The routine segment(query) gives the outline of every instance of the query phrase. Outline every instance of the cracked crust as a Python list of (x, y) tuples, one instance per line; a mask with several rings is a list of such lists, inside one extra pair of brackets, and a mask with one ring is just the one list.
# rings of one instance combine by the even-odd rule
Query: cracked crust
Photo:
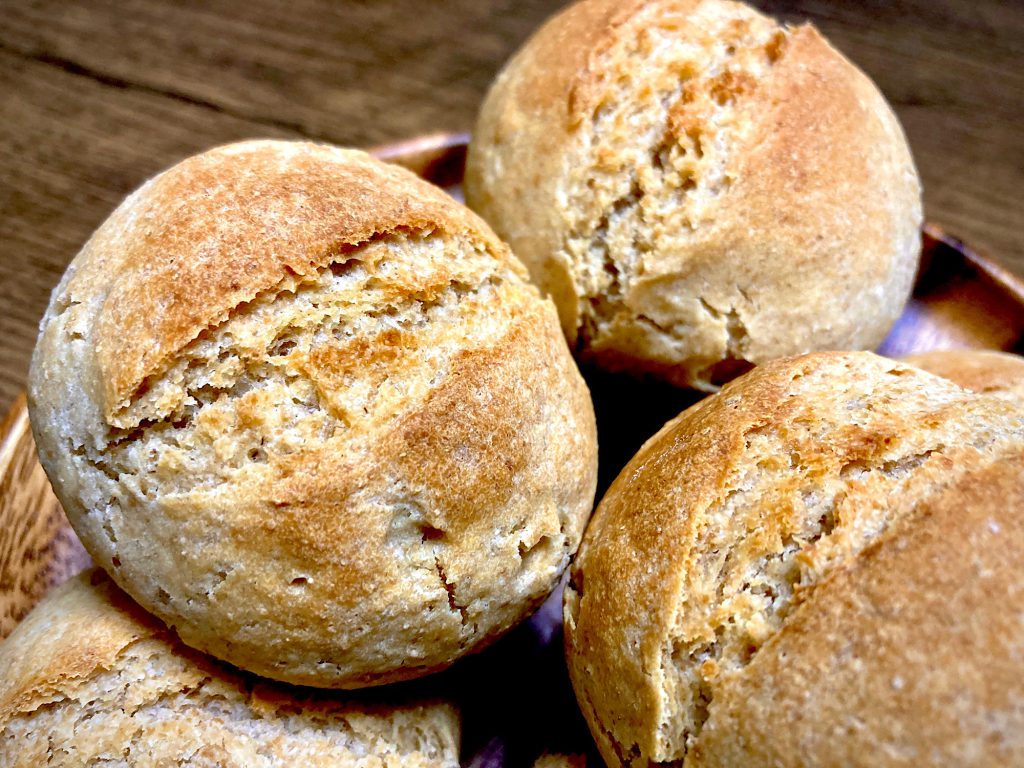
[(882, 546), (873, 547), (821, 587), (741, 677), (719, 699), (700, 739), (693, 764), (711, 766), (775, 766), (835, 764), (866, 768), (878, 766), (1010, 766), (1024, 762), (1024, 648), (1019, 627), (1024, 604), (1021, 576), (1024, 533), (1020, 511), (1024, 506), (1024, 454), (1018, 451), (953, 482), (922, 502), (911, 524), (898, 527)]
[(188, 159), (145, 185), (112, 214), (69, 267), (44, 318), (30, 376), (30, 409), (41, 460), (71, 521), (95, 561), (140, 603), (176, 629), (185, 643), (265, 677), (315, 686), (358, 687), (414, 677), (442, 668), (516, 624), (549, 594), (578, 544), (594, 498), (596, 441), (592, 404), (560, 333), (554, 309), (526, 281), (522, 267), (478, 217), (413, 175), (355, 152), (303, 143), (247, 142)]
[(482, 108), (467, 161), (466, 198), (525, 261), (535, 282), (556, 301), (565, 334), (581, 355), (611, 369), (654, 374), (677, 384), (711, 390), (757, 363), (813, 349), (871, 349), (881, 341), (909, 295), (919, 250), (920, 188), (901, 127), (875, 86), (809, 26), (785, 27), (741, 4), (719, 0), (583, 1), (554, 17), (516, 54), (496, 80)]
[(1002, 398), (1024, 406), (1024, 358), (1014, 354), (989, 350), (949, 350), (924, 353), (904, 358), (903, 362), (950, 380), (969, 390)]
[[(875, 727), (893, 736), (903, 726), (902, 746), (949, 756), (978, 747), (991, 757), (1021, 754), (1010, 738), (1024, 722), (1024, 710), (1009, 710), (1005, 724), (994, 721), (981, 737), (965, 721), (940, 738), (934, 729), (920, 727), (928, 713), (900, 709), (902, 719), (862, 698), (846, 709), (843, 685), (829, 688), (832, 658), (820, 642), (818, 655), (799, 664), (821, 670), (811, 677), (788, 676), (781, 646), (807, 616), (841, 615), (841, 630), (833, 631), (864, 648), (873, 648), (875, 630), (831, 602), (832, 583), (864, 565), (873, 553), (894, 550), (942, 499), (976, 499), (971, 489), (997, 467), (1024, 478), (1024, 410), (1011, 403), (970, 393), (933, 375), (866, 353), (818, 353), (762, 365), (670, 421), (629, 463), (598, 506), (571, 574), (564, 603), (568, 666), (581, 705), (603, 755), (610, 765), (795, 765), (843, 761), (829, 751), (829, 729), (857, 719), (864, 727), (851, 737), (851, 764), (902, 765), (871, 741)], [(945, 659), (976, 620), (974, 612), (931, 615), (929, 647)], [(966, 654), (959, 663), (978, 680), (997, 674), (1006, 695), (1024, 700), (1019, 667), (1010, 677), (984, 652)], [(907, 676), (942, 677), (943, 664), (914, 654)], [(864, 680), (883, 675), (894, 660), (859, 656)], [(914, 568), (935, 569), (931, 559), (909, 560), (893, 578), (931, 579)], [(964, 691), (964, 701), (1004, 711), (982, 685)], [(800, 704), (798, 714), (771, 709), (774, 686)], [(996, 590), (977, 609), (978, 617), (1000, 613), (1006, 593)], [(979, 500), (971, 521), (997, 511), (998, 503)], [(890, 598), (921, 618), (907, 589)], [(773, 677), (759, 678), (762, 654), (777, 660)], [(743, 709), (744, 691), (756, 690), (762, 698), (758, 708)], [(817, 734), (817, 759), (790, 729), (795, 734)], [(1019, 552), (1024, 543), (1013, 527), (1003, 544)], [(978, 551), (981, 569), (1007, 555), (993, 548), (993, 559)], [(1018, 483), (1006, 500), (1009, 512), (1023, 488)], [(788, 723), (786, 740), (777, 735), (779, 721)], [(791, 751), (771, 747), (773, 740), (792, 745)], [(957, 582), (936, 578), (944, 589)]]
[(137, 766), (218, 766), (222, 768), (264, 768), (285, 765), (379, 768), (403, 766), (458, 766), (459, 718), (453, 705), (438, 701), (333, 696), (249, 678), (183, 647), (172, 634), (123, 594), (100, 570), (76, 576), (40, 604), (0, 648), (0, 763), (10, 768), (98, 765), (126, 768)]

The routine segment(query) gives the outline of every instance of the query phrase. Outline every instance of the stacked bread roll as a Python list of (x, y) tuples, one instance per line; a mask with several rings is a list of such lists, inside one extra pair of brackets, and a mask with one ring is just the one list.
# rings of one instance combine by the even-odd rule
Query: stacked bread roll
[[(583, 0), (554, 17), (511, 59), (484, 102), (468, 157), (465, 195), (479, 216), (411, 174), (359, 152), (299, 142), (251, 141), (188, 158), (141, 187), (111, 215), (70, 265), (44, 317), (30, 376), (30, 411), (41, 462), (98, 570), (74, 580), (44, 602), (0, 648), (0, 760), (5, 765), (457, 765), (460, 717), (441, 689), (389, 685), (432, 674), (492, 642), (539, 607), (569, 568), (563, 613), (568, 673), (600, 754), (610, 766), (1005, 765), (1024, 763), (1023, 571), (1024, 415), (1019, 358), (964, 353), (895, 362), (859, 350), (877, 347), (902, 309), (917, 269), (921, 212), (919, 181), (901, 127), (877, 88), (810, 26), (788, 27), (730, 0)], [(591, 367), (715, 393), (668, 422), (622, 470), (589, 522), (597, 474), (595, 410), (571, 353)], [(537, 765), (585, 764), (583, 755), (544, 754)]]
[(290, 765), (374, 768), (388, 766), (458, 766), (459, 714), (449, 702), (396, 696), (342, 700), (325, 694), (257, 680), (185, 648), (167, 628), (136, 605), (99, 570), (73, 578), (35, 609), (0, 648), (0, 666), (7, 676), (0, 683), (0, 720), (3, 730), (0, 754), (8, 768), (35, 768), (42, 765), (167, 765), (268, 767)]

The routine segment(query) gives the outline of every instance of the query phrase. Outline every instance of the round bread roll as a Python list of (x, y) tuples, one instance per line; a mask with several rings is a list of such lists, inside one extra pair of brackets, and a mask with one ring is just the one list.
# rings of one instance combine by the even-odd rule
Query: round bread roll
[(444, 702), (392, 702), (346, 699), (251, 679), (183, 647), (171, 633), (124, 595), (98, 570), (77, 576), (46, 598), (0, 647), (0, 763), (9, 768), (48, 766), (217, 766), (221, 768), (258, 768), (276, 766), (321, 766), (362, 768), (459, 766), (459, 717), (454, 707)]
[(595, 512), (566, 589), (564, 611), (568, 665), (576, 694), (603, 756), (611, 766), (806, 766), (1009, 765), (1024, 762), (1024, 637), (1019, 628), (1024, 605), (1024, 410), (1000, 399), (968, 393), (950, 382), (869, 353), (818, 353), (762, 365), (669, 422), (624, 469)]
[(142, 186), (111, 215), (70, 265), (47, 310), (30, 372), (30, 411), (40, 457), (72, 524), (91, 555), (131, 596), (174, 628), (185, 643), (260, 675), (298, 684), (348, 688), (412, 678), (446, 666), (526, 617), (551, 592), (576, 548), (593, 503), (597, 447), (592, 403), (560, 332), (554, 308), (527, 282), (524, 268), (481, 220), (432, 185), (362, 153), (306, 143), (259, 141), (222, 147), (184, 161)]
[(904, 358), (904, 362), (950, 380), (969, 390), (1002, 398), (1024, 406), (1024, 358), (1014, 354), (990, 350), (946, 350), (918, 354)]
[(920, 247), (921, 201), (917, 175), (901, 127), (878, 89), (810, 26), (784, 27), (744, 5), (726, 0), (583, 0), (551, 19), (507, 64), (484, 102), (468, 153), (466, 199), (526, 263), (535, 282), (555, 299), (566, 336), (583, 357), (609, 369), (653, 374), (677, 384), (710, 390), (756, 363), (814, 349), (861, 349), (877, 347), (900, 312), (911, 289)]

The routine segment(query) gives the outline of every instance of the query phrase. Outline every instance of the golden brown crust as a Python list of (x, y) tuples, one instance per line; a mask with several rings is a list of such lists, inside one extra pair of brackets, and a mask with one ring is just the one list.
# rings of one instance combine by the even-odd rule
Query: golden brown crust
[(331, 696), (250, 679), (184, 648), (170, 632), (121, 593), (101, 571), (93, 571), (74, 578), (41, 603), (0, 648), (0, 762), (10, 767), (86, 765), (101, 760), (117, 766), (192, 765), (253, 768), (292, 764), (372, 768), (403, 765), (426, 766), (458, 766), (459, 722), (455, 707), (442, 701), (411, 701), (394, 694), (390, 700)]
[(0, 681), (0, 722), (7, 721), (19, 712), (30, 711), (37, 700), (57, 695), (63, 686), (77, 684), (88, 679), (98, 670), (111, 668), (120, 652), (134, 641), (153, 636), (159, 625), (136, 608), (132, 613), (129, 602), (115, 589), (108, 588), (109, 582), (95, 570), (76, 576), (52, 593), (19, 626), (11, 640), (2, 645), (4, 677)]
[(911, 157), (897, 121), (874, 85), (807, 25), (787, 30), (741, 4), (719, 0), (662, 0), (631, 3), (579, 2), (549, 21), (511, 60), (496, 81), (482, 108), (467, 162), (466, 197), (527, 264), (535, 281), (555, 300), (568, 340), (605, 367), (653, 373), (676, 383), (711, 389), (748, 365), (815, 348), (871, 348), (881, 341), (909, 293), (919, 249), (920, 193)]
[(1024, 358), (1014, 354), (989, 350), (942, 350), (905, 357), (904, 362), (950, 380), (967, 389), (980, 393), (993, 395), (1024, 405)]
[(87, 293), (90, 281), (107, 284), (103, 274), (115, 270), (122, 278), (107, 288), (97, 320), (97, 367), (104, 388), (106, 417), (112, 421), (147, 377), (159, 371), (166, 361), (205, 329), (221, 323), (235, 307), (291, 277), (305, 275), (376, 236), (401, 229), (468, 232), (499, 255), (505, 251), (487, 227), (465, 210), (453, 205), (444, 192), (396, 166), (383, 165), (361, 152), (311, 144), (252, 141), (226, 146), (186, 159), (144, 186), (99, 229), (84, 249), (81, 259), (89, 268), (80, 269), (69, 291)]
[[(142, 605), (175, 627), (186, 643), (264, 676), (310, 685), (356, 687), (422, 675), (493, 639), (527, 614), (550, 592), (578, 543), (594, 497), (597, 440), (589, 394), (567, 350), (552, 307), (525, 280), (522, 268), (480, 220), (426, 184), (358, 153), (303, 144), (260, 142), (218, 149), (166, 172), (175, 183), (164, 189), (160, 177), (129, 198), (71, 265), (44, 320), (30, 378), (30, 408), (41, 459), (73, 524), (92, 556)], [(275, 210), (283, 223), (254, 240), (254, 275), (239, 277), (257, 296), (222, 310), (242, 293), (186, 291), (151, 278), (178, 269), (191, 236), (198, 254), (181, 285), (221, 268), (202, 223), (214, 214), (204, 189), (222, 202), (260, 193), (258, 205), (224, 208), (219, 230), (251, 232)], [(126, 337), (166, 332), (156, 372), (149, 343), (111, 355), (110, 295), (146, 294), (147, 319), (123, 317)], [(105, 382), (124, 371), (129, 398), (112, 411)], [(225, 233), (227, 269), (248, 250)], [(179, 236), (152, 241), (153, 217)], [(347, 232), (354, 243), (341, 247), (325, 233)], [(165, 197), (191, 189), (195, 200)], [(130, 383), (145, 369), (145, 387)]]
[(1015, 765), (1024, 760), (1024, 703), (1021, 680), (1023, 646), (1019, 625), (1024, 609), (1020, 562), (1024, 541), (1024, 456), (1020, 452), (970, 475), (923, 502), (916, 516), (817, 588), (738, 679), (717, 700), (689, 764), (705, 766), (818, 765), (885, 766)]
[(567, 659), (578, 698), (605, 759), (612, 765), (638, 765), (673, 760), (702, 765), (687, 753), (702, 741), (702, 728), (736, 680), (746, 678), (762, 648), (770, 647), (809, 595), (884, 539), (899, 522), (916, 518), (925, 501), (1000, 460), (1024, 473), (1019, 447), (1024, 436), (1024, 413), (1007, 402), (971, 395), (941, 379), (866, 353), (819, 353), (763, 365), (681, 414), (648, 442), (614, 482), (595, 513), (574, 567), (565, 599)]
[[(538, 29), (525, 46), (531, 52), (530, 67), (523, 66), (522, 76), (505, 86), (513, 89), (504, 107), (525, 112), (561, 116), (565, 122), (565, 130), (577, 125), (592, 108), (593, 89), (603, 74), (598, 70), (600, 54), (609, 48), (620, 26), (626, 23), (648, 0), (598, 0), (593, 2), (571, 4)], [(571, 90), (568, 100), (561, 86), (569, 82)]]

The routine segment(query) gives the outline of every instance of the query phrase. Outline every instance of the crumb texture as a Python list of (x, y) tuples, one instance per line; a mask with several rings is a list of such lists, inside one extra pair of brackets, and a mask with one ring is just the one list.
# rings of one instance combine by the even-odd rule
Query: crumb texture
[[(607, 760), (620, 765), (674, 764), (705, 765), (693, 752), (720, 699), (751, 675), (758, 659), (803, 612), (818, 610), (820, 588), (918, 521), (930, 500), (1004, 460), (1022, 470), (1018, 448), (1024, 435), (1024, 413), (1009, 403), (970, 394), (947, 382), (872, 355), (831, 353), (795, 358), (762, 366), (671, 421), (628, 465), (599, 506), (572, 574), (565, 603), (570, 667), (582, 705)], [(605, 680), (620, 680), (641, 692), (631, 703), (616, 696)]]
[[(44, 647), (31, 649), (29, 662), (48, 662), (51, 666), (19, 670), (34, 682), (0, 696), (0, 755), (5, 766), (21, 766), (217, 766), (221, 768), (298, 765), (372, 768), (388, 766), (458, 766), (458, 716), (451, 706), (442, 702), (370, 703), (275, 685), (244, 676), (185, 648), (123, 596), (108, 580), (94, 572), (74, 579), (27, 620), (0, 651), (6, 662), (27, 651), (19, 645), (43, 629), (52, 633), (41, 639)], [(92, 649), (58, 624), (85, 621), (109, 630), (100, 642), (108, 653), (103, 660), (89, 658)], [(78, 674), (69, 675), (60, 662), (69, 660)]]
[(502, 272), (489, 254), (458, 238), (401, 233), (385, 236), (340, 255), (328, 266), (278, 285), (234, 309), (227, 319), (183, 348), (168, 369), (145, 380), (130, 403), (121, 409), (99, 447), (80, 446), (84, 461), (110, 477), (138, 478), (142, 496), (193, 492), (230, 482), (275, 458), (293, 456), (314, 441), (363, 438), (418, 403), (449, 372), (458, 351), (480, 347), (508, 333), (512, 313), (528, 311), (529, 298), (503, 284), (512, 274)]
[[(569, 101), (580, 111), (578, 142), (566, 164), (566, 251), (574, 267), (578, 293), (579, 343), (596, 354), (615, 328), (641, 324), (651, 331), (672, 338), (683, 331), (664, 327), (626, 302), (636, 280), (656, 254), (684, 252), (696, 231), (713, 222), (718, 199), (727, 192), (736, 171), (729, 154), (742, 144), (752, 125), (741, 120), (735, 102), (758, 85), (781, 54), (787, 33), (770, 20), (741, 5), (700, 4), (689, 14), (672, 13), (654, 2), (644, 7), (622, 27), (612, 44), (591, 62), (594, 78), (578, 81)], [(747, 331), (736, 307), (716, 307), (698, 297), (699, 309), (726, 332), (724, 355), (742, 360)]]

